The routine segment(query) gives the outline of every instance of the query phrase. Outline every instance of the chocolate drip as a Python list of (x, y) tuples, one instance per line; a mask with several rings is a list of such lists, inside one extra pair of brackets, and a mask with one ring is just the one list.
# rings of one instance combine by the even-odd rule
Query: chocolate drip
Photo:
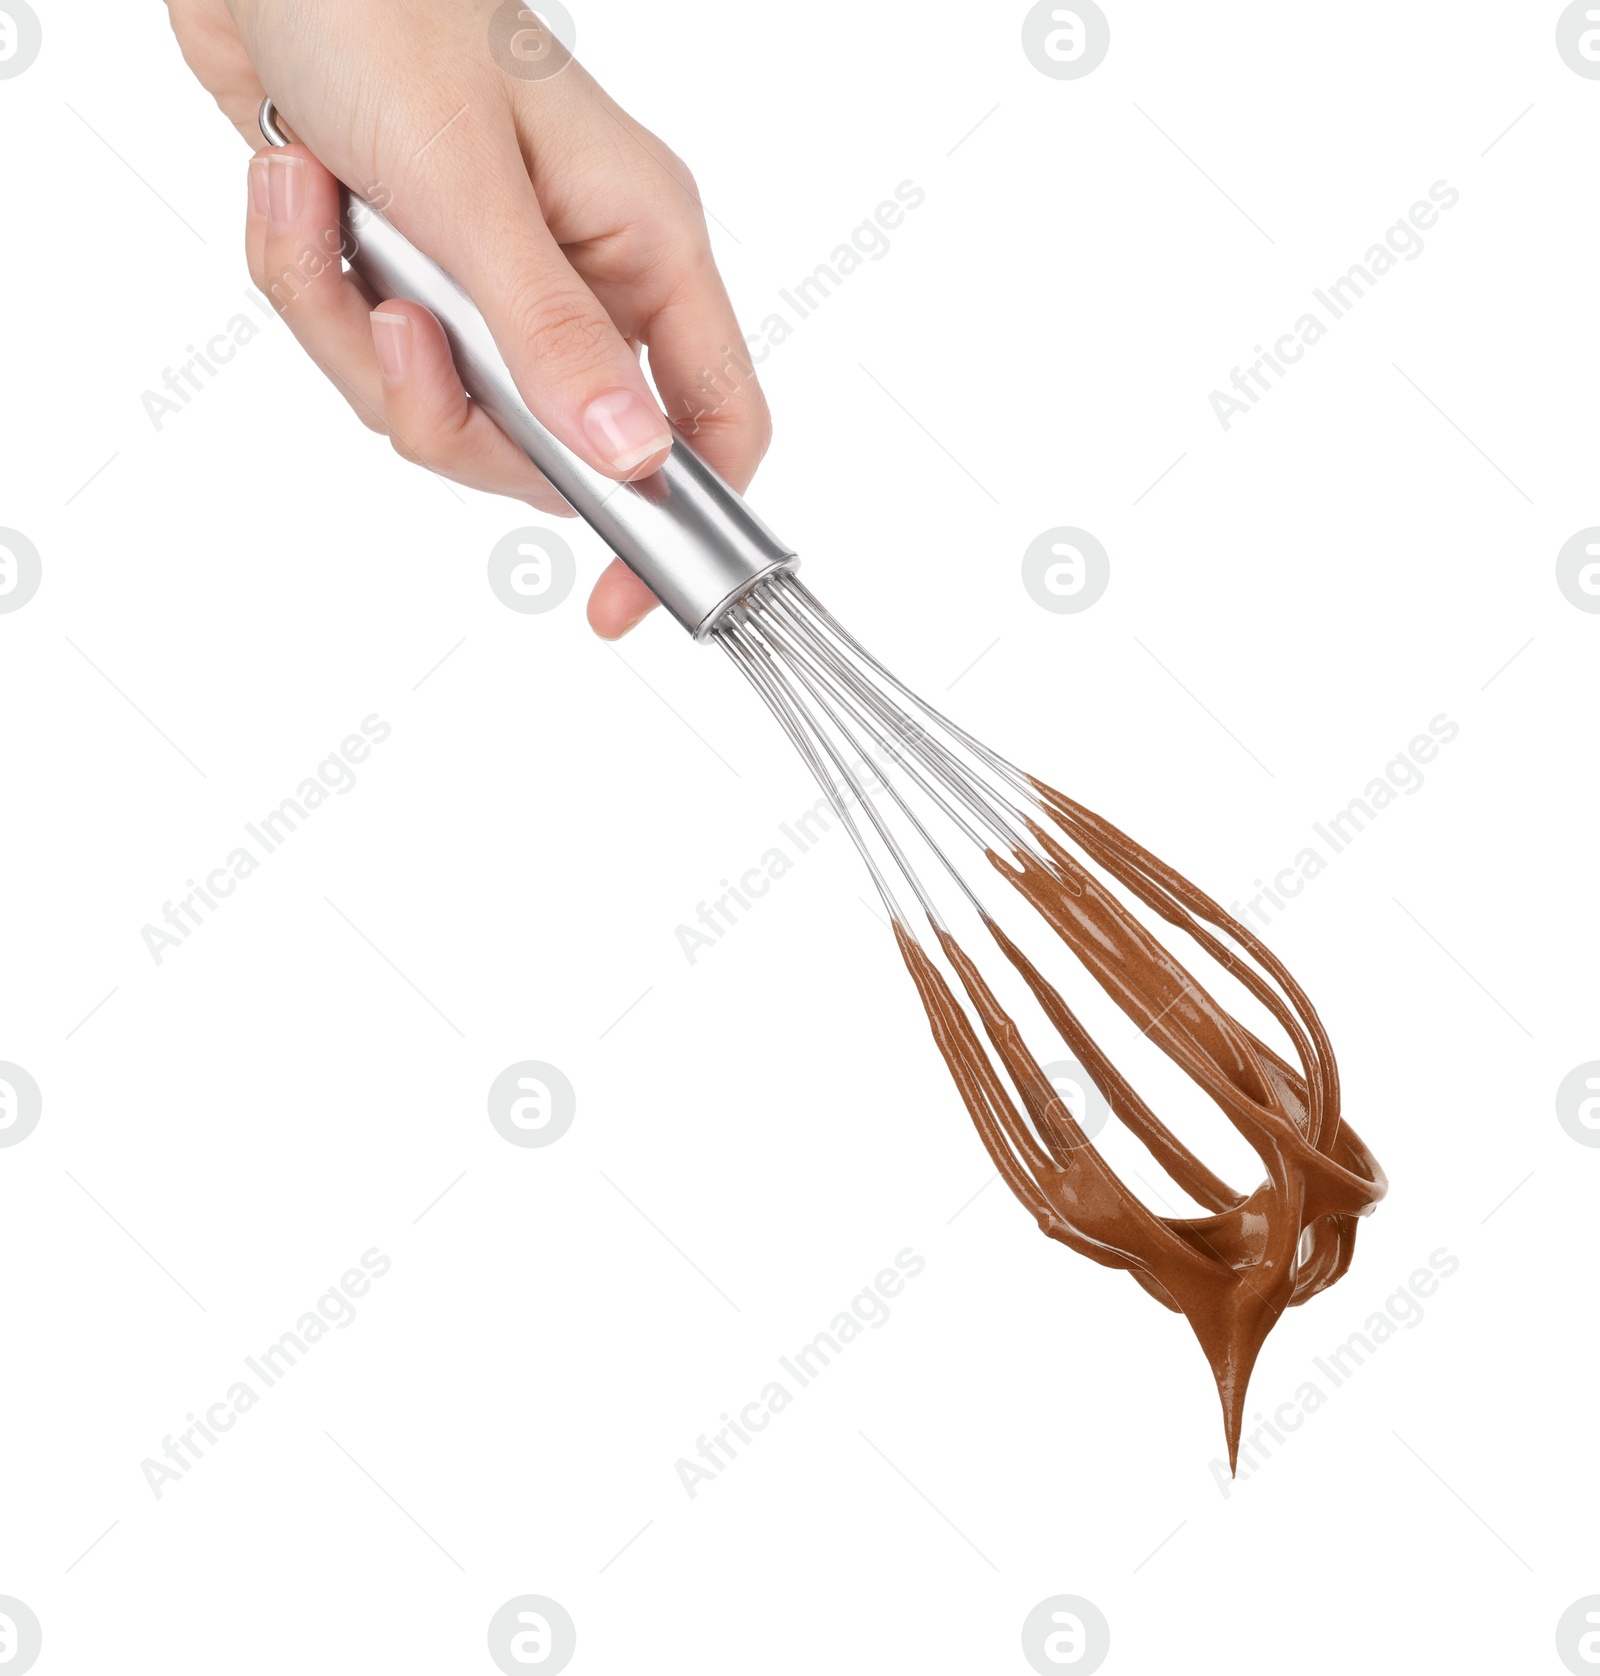
[[(1262, 1343), (1283, 1311), (1333, 1284), (1350, 1265), (1357, 1217), (1369, 1213), (1388, 1186), (1378, 1163), (1340, 1114), (1338, 1072), (1324, 1029), (1303, 991), (1253, 933), (1121, 831), (1041, 782), (1029, 780), (1056, 829), (1154, 913), (1185, 932), (1269, 1010), (1292, 1042), (1298, 1064), (1292, 1066), (1225, 1011), (1181, 964), (1043, 825), (1028, 823), (1041, 855), (988, 853), (998, 873), (1033, 905), (1111, 999), (1221, 1110), (1258, 1154), (1267, 1178), (1247, 1195), (1235, 1190), (1194, 1157), (1117, 1071), (1061, 996), (996, 923), (985, 916), (987, 929), (1117, 1116), (1168, 1174), (1211, 1214), (1199, 1217), (1158, 1217), (1124, 1187), (1076, 1123), (973, 962), (947, 930), (932, 928), (994, 1051), (986, 1051), (967, 1012), (927, 953), (898, 921), (894, 933), (942, 1054), (996, 1169), (1047, 1235), (1102, 1264), (1129, 1270), (1145, 1291), (1187, 1318), (1207, 1358), (1221, 1398), (1230, 1464), (1236, 1466), (1247, 1384)], [(1021, 1097), (1025, 1117), (996, 1069), (997, 1059)], [(1249, 959), (1214, 934), (1220, 929)]]

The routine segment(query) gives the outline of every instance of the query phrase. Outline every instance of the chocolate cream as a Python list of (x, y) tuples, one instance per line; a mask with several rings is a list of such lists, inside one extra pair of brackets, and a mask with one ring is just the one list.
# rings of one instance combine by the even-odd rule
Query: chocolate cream
[[(933, 929), (1000, 1062), (1023, 1098), (1025, 1120), (939, 967), (898, 921), (894, 932), (945, 1061), (996, 1169), (1047, 1235), (1105, 1266), (1125, 1269), (1158, 1301), (1187, 1318), (1211, 1367), (1221, 1399), (1230, 1463), (1235, 1469), (1247, 1387), (1261, 1345), (1285, 1308), (1303, 1302), (1341, 1278), (1352, 1258), (1356, 1218), (1371, 1211), (1388, 1187), (1382, 1169), (1341, 1115), (1337, 1067), (1324, 1028), (1301, 988), (1252, 932), (1117, 828), (1039, 781), (1029, 780), (1059, 832), (1161, 918), (1188, 933), (1273, 1014), (1292, 1042), (1299, 1067), (1287, 1063), (1226, 1012), (1136, 918), (1069, 854), (1051, 830), (1028, 822), (1047, 867), (1026, 853), (987, 852), (997, 871), (1037, 909), (1121, 1010), (1213, 1100), (1258, 1154), (1267, 1178), (1246, 1195), (1220, 1179), (1185, 1147), (1113, 1066), (1060, 995), (991, 918), (988, 930), (1119, 1119), (1209, 1215), (1158, 1217), (1123, 1185), (1079, 1127), (966, 953), (947, 931)], [(1246, 961), (1214, 933), (1221, 930), (1251, 957)]]

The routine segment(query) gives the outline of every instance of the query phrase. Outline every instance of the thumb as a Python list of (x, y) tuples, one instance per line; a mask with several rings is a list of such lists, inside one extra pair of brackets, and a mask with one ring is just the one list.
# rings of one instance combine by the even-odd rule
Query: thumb
[(659, 469), (673, 442), (670, 426), (633, 352), (603, 307), (571, 265), (545, 223), (531, 184), (525, 176), (502, 187), (511, 202), (497, 204), (480, 219), (498, 230), (492, 240), (464, 240), (466, 260), (452, 270), (479, 307), (525, 401), (538, 419), (572, 450), (604, 474), (624, 481)]

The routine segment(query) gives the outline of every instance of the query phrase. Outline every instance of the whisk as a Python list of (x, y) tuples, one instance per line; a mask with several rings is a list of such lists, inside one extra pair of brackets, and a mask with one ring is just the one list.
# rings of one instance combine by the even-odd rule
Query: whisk
[[(481, 316), (463, 291), (369, 203), (344, 195), (345, 256), (376, 294), (426, 305), (443, 325), (467, 390), (694, 637), (720, 646), (774, 714), (865, 862), (943, 1058), (998, 1173), (1048, 1236), (1104, 1265), (1128, 1270), (1148, 1293), (1188, 1318), (1215, 1376), (1232, 1464), (1236, 1462), (1247, 1382), (1264, 1338), (1283, 1311), (1333, 1284), (1351, 1263), (1356, 1217), (1370, 1212), (1387, 1188), (1377, 1161), (1341, 1116), (1337, 1067), (1324, 1028), (1300, 987), (1252, 931), (1114, 826), (1016, 767), (942, 715), (873, 657), (796, 577), (797, 557), (677, 435), (666, 465), (647, 479), (618, 485), (569, 451), (526, 408)], [(1159, 1118), (995, 914), (954, 857), (956, 851), (1022, 897), (1148, 1043), (1165, 1055), (1241, 1134), (1259, 1158), (1267, 1179), (1243, 1193), (1210, 1171)], [(1122, 1126), (1205, 1214), (1158, 1216), (1118, 1178), (1071, 1111), (955, 928), (960, 919), (992, 942), (1049, 1032), (1066, 1045)], [(1159, 941), (1125, 896), (1179, 930), (1277, 1022), (1293, 1055), (1285, 1058), (1229, 1014)], [(269, 144), (287, 143), (269, 99), (259, 121)]]
[[(945, 1061), (997, 1171), (1046, 1234), (1105, 1265), (1128, 1269), (1145, 1290), (1189, 1319), (1217, 1381), (1232, 1467), (1236, 1463), (1247, 1382), (1261, 1344), (1285, 1307), (1303, 1302), (1341, 1277), (1351, 1261), (1356, 1216), (1369, 1212), (1387, 1188), (1375, 1159), (1340, 1115), (1338, 1073), (1325, 1030), (1300, 987), (1253, 933), (1113, 825), (1017, 768), (945, 717), (873, 658), (791, 573), (761, 580), (728, 611), (711, 633), (748, 678), (796, 746), (867, 865)], [(1029, 903), (1122, 1012), (1209, 1097), (1258, 1153), (1268, 1178), (1249, 1195), (1234, 1190), (1187, 1149), (1110, 1060), (1073, 1009), (983, 903), (939, 836), (948, 829), (978, 849), (1003, 881)], [(954, 931), (940, 898), (965, 903), (1127, 1131), (1209, 1215), (1157, 1217), (1108, 1167)], [(1282, 1026), (1298, 1062), (1292, 1065), (1230, 1016), (1104, 883), (1104, 876), (1187, 935)], [(920, 916), (958, 981), (964, 1004), (912, 927)], [(932, 863), (934, 886), (918, 872), (915, 853)]]

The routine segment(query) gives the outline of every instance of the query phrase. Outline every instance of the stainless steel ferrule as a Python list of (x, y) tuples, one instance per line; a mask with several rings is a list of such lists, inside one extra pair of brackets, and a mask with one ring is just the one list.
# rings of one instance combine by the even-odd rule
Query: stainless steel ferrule
[[(574, 509), (697, 639), (709, 633), (728, 609), (764, 576), (797, 568), (798, 556), (756, 517), (739, 495), (714, 472), (676, 431), (669, 459), (657, 473), (621, 484), (592, 468), (548, 431), (525, 404), (484, 320), (467, 294), (446, 272), (416, 248), (373, 206), (348, 191), (343, 197), (346, 258), (379, 297), (420, 303), (441, 321), (466, 390), (526, 454)], [(262, 107), (261, 128), (269, 143), (285, 144), (269, 100)]]

